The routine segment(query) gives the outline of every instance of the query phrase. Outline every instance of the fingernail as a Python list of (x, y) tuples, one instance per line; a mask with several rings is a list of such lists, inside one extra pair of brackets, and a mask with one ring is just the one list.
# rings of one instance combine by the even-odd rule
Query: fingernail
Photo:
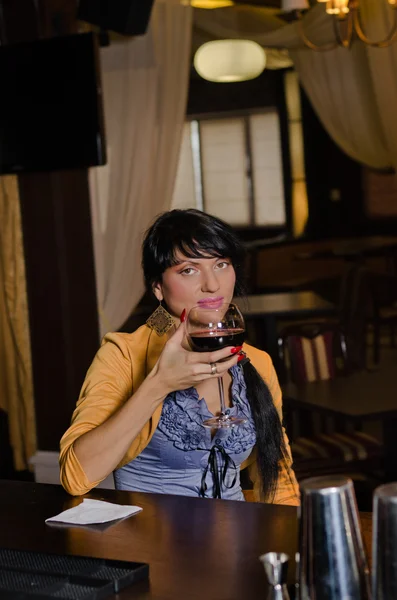
[(231, 348), (230, 352), (232, 353), (230, 354), (236, 354), (241, 351), (242, 347), (243, 346), (239, 346)]
[(183, 322), (186, 320), (186, 309), (184, 309), (181, 314), (180, 317), (180, 321)]
[(239, 362), (245, 358), (244, 354), (242, 354), (238, 356), (238, 361), (236, 362)]

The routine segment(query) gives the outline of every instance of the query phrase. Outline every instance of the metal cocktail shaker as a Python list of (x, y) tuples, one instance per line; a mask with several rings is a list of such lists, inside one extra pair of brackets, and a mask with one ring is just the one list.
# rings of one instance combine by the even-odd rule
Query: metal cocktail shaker
[(299, 600), (370, 600), (371, 596), (369, 575), (352, 481), (343, 476), (329, 476), (307, 479), (301, 483), (300, 535)]
[(259, 557), (259, 559), (262, 563), (264, 567), (266, 576), (269, 586), (267, 600), (290, 600), (290, 598), (287, 587), (287, 582), (288, 564), (289, 556), (283, 553), (270, 552)]
[(375, 490), (373, 506), (373, 541), (372, 545), (373, 567), (373, 596), (374, 600), (392, 600), (397, 599), (397, 483), (391, 483), (379, 487)]

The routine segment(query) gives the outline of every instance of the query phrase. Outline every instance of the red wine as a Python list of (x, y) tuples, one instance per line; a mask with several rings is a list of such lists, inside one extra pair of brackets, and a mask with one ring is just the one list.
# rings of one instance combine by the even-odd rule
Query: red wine
[(211, 330), (195, 332), (190, 337), (190, 342), (193, 350), (197, 352), (204, 352), (218, 350), (228, 346), (240, 346), (243, 344), (245, 336), (245, 331), (242, 329), (226, 329), (224, 330)]

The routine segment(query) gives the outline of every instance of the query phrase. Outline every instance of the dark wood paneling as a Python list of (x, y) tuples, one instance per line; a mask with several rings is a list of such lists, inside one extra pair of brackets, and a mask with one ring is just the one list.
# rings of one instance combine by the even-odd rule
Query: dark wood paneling
[(98, 346), (98, 326), (90, 215), (87, 170), (48, 174), (22, 174), (19, 178), (26, 265), (36, 412), (39, 447), (43, 450), (57, 449), (60, 437), (68, 425), (85, 373)]
[(364, 204), (365, 220), (364, 225), (366, 233), (386, 235), (393, 234), (397, 231), (397, 176), (395, 172), (387, 172), (377, 171), (364, 167), (363, 173)]

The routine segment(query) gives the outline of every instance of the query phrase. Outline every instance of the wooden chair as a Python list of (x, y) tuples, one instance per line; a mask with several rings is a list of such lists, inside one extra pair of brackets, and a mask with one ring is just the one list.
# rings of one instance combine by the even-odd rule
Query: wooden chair
[[(363, 432), (357, 424), (322, 411), (300, 405), (295, 400), (284, 394), (284, 417), (286, 429), (290, 439), (295, 471), (299, 479), (320, 474), (343, 473), (358, 477), (378, 477), (383, 451), (381, 443), (373, 437)], [(349, 362), (345, 334), (337, 325), (322, 323), (308, 323), (287, 327), (279, 336), (279, 351), (280, 361), (283, 366), (280, 376), (282, 383), (293, 381), (296, 385), (347, 376), (352, 366)]]
[[(335, 328), (339, 330), (345, 350), (344, 359), (345, 363), (344, 368), (349, 371), (366, 369), (368, 364), (367, 355), (367, 336), (369, 324), (376, 326), (377, 321), (376, 306), (374, 295), (372, 273), (360, 263), (355, 263), (346, 269), (340, 281), (338, 305), (336, 317), (326, 317), (319, 319), (308, 318), (303, 321), (296, 322), (295, 325), (301, 325), (310, 324), (314, 327), (324, 325), (331, 329)], [(375, 334), (373, 348), (373, 362), (378, 365), (379, 359), (379, 346), (378, 339)]]
[(380, 345), (381, 330), (382, 326), (387, 326), (389, 330), (390, 340), (391, 347), (396, 348), (397, 314), (397, 276), (394, 272), (393, 274), (374, 277), (373, 292), (375, 307), (375, 318), (373, 326), (374, 330), (374, 342), (380, 350)]

